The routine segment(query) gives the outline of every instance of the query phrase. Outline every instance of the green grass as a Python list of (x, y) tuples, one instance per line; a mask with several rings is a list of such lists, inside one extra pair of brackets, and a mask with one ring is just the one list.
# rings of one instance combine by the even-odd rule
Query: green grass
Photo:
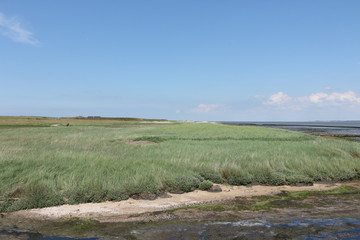
[(0, 124), (0, 128), (16, 128), (33, 127), (49, 127), (52, 125), (48, 124), (35, 124), (37, 125), (33, 124)]
[[(167, 124), (145, 123), (140, 121), (92, 120), (80, 120), (76, 122), (73, 118), (70, 127), (63, 126), (40, 128), (0, 128), (0, 207), (1, 211), (56, 205), (65, 203), (98, 202), (108, 200), (122, 200), (134, 195), (144, 193), (158, 194), (164, 191), (192, 191), (206, 180), (216, 183), (227, 183), (235, 185), (254, 183), (273, 185), (304, 183), (322, 180), (347, 180), (360, 178), (360, 143), (354, 142), (323, 138), (295, 132), (257, 127), (233, 126), (199, 123), (177, 123)], [(44, 119), (26, 119), (27, 124), (37, 125)], [(147, 145), (133, 144), (137, 141), (148, 141), (156, 143)], [(61, 124), (68, 122), (62, 118)], [(39, 195), (44, 197), (36, 199)]]

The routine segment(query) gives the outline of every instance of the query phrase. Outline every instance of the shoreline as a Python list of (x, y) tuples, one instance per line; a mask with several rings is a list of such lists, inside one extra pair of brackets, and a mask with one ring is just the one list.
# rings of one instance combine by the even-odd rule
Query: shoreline
[[(273, 196), (284, 191), (292, 192), (303, 191), (322, 191), (331, 190), (341, 186), (353, 185), (354, 182), (336, 182), (332, 183), (316, 183), (311, 186), (291, 186), (287, 185), (277, 186), (265, 186), (261, 185), (249, 186), (240, 186), (220, 185), (222, 192), (212, 192), (197, 190), (188, 193), (176, 194), (168, 193), (166, 198), (159, 197), (153, 200), (136, 200), (131, 198), (127, 200), (116, 202), (86, 203), (74, 205), (64, 205), (35, 209), (22, 210), (14, 212), (2, 213), (3, 218), (19, 218), (37, 220), (46, 220), (61, 221), (72, 218), (79, 218), (90, 219), (102, 222), (120, 222), (139, 221), (140, 216), (166, 210), (197, 205), (202, 205), (231, 200), (241, 197), (268, 196)], [(354, 184), (360, 186), (359, 181)]]
[[(353, 181), (332, 183), (316, 183), (312, 186), (223, 186), (223, 192), (212, 192), (198, 191), (182, 194), (172, 194), (167, 198), (160, 198), (153, 200), (137, 200), (131, 199), (120, 202), (109, 202), (68, 205), (46, 208), (25, 210), (8, 213), (2, 213), (0, 217), (0, 240), (5, 239), (21, 240), (30, 238), (41, 239), (61, 239), (65, 238), (70, 240), (83, 239), (112, 240), (123, 240), (134, 239), (143, 240), (178, 239), (180, 235), (185, 239), (202, 239), (201, 236), (210, 236), (205, 239), (230, 239), (229, 236), (258, 236), (254, 239), (274, 239), (274, 235), (287, 239), (292, 239), (299, 236), (308, 236), (315, 235), (322, 231), (330, 236), (346, 232), (347, 236), (354, 236), (353, 231), (360, 222), (360, 180)], [(246, 208), (252, 204), (261, 208)], [(169, 206), (163, 203), (173, 202)], [(219, 231), (223, 233), (223, 237), (219, 236)], [(187, 201), (182, 203), (179, 198)], [(212, 198), (205, 198), (206, 194)]]

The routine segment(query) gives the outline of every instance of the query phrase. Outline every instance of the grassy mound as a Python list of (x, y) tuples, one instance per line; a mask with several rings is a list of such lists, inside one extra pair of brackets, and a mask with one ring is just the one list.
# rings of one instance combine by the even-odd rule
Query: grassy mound
[[(164, 124), (116, 121), (108, 121), (103, 124), (99, 119), (92, 124), (83, 120), (68, 120), (71, 127), (60, 125), (56, 127), (38, 128), (39, 127), (3, 128), (0, 133), (0, 211), (11, 211), (19, 209), (56, 205), (65, 203), (98, 202), (108, 200), (122, 200), (134, 195), (145, 194), (159, 194), (164, 191), (177, 192), (192, 191), (197, 188), (205, 188), (204, 181), (242, 185), (252, 183), (275, 185), (305, 183), (322, 180), (347, 180), (360, 178), (360, 143), (334, 139), (328, 139), (295, 132), (257, 127), (229, 126), (214, 124), (182, 123)], [(129, 141), (149, 141), (155, 143), (146, 145), (125, 144)], [(35, 119), (28, 122), (31, 126), (41, 124)]]

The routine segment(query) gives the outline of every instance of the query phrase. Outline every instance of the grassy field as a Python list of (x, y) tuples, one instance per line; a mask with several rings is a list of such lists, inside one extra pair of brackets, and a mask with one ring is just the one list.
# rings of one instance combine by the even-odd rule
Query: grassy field
[(124, 200), (131, 196), (144, 196), (158, 194), (165, 191), (176, 192), (186, 192), (204, 186), (203, 182), (226, 183), (234, 185), (241, 185), (253, 183), (274, 185), (304, 183), (322, 180), (347, 180), (360, 178), (360, 143), (337, 139), (331, 139), (277, 129), (242, 126), (234, 126), (206, 123), (186, 123), (136, 119), (92, 119), (78, 118), (0, 117), (0, 211), (11, 211), (21, 209), (57, 205), (67, 203), (98, 202), (108, 200)]

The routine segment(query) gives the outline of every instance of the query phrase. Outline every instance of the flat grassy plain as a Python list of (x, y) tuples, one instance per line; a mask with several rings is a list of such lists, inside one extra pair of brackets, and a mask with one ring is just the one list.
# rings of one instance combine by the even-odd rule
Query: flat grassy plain
[(0, 212), (65, 204), (123, 200), (132, 196), (145, 197), (159, 194), (166, 191), (175, 192), (186, 192), (196, 190), (202, 182), (225, 183), (233, 185), (244, 185), (252, 183), (274, 185), (305, 183), (324, 180), (348, 180), (360, 178), (360, 143), (339, 139), (331, 139), (278, 129), (244, 126), (234, 126), (206, 123), (167, 122), (162, 120), (123, 119), (48, 118), (36, 117), (0, 117)]

